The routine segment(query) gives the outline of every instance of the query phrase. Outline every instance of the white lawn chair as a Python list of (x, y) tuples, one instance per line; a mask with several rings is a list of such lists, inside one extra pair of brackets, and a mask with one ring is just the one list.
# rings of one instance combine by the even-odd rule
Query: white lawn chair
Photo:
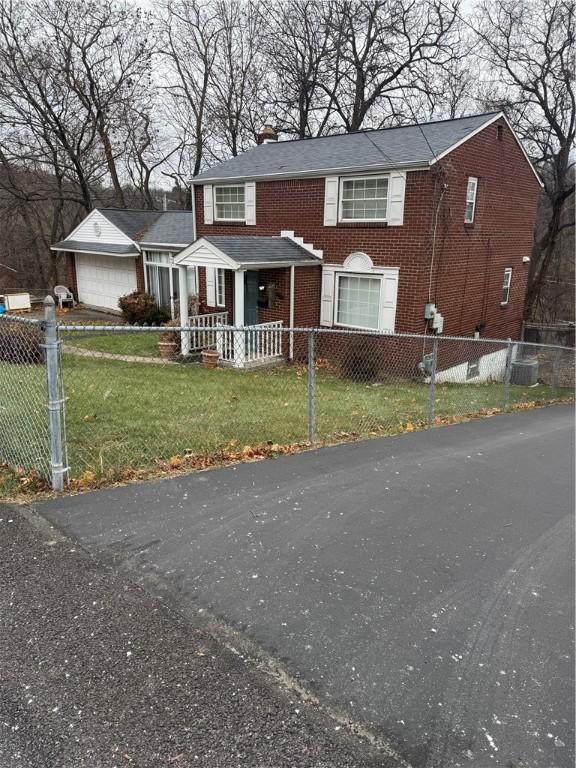
[(65, 285), (56, 285), (54, 288), (54, 292), (58, 301), (59, 308), (63, 310), (63, 304), (67, 302), (72, 304), (73, 308), (76, 304), (72, 293)]

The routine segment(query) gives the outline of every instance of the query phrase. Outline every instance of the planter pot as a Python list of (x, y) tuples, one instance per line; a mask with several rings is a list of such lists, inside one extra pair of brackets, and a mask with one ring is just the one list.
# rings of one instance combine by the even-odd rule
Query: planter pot
[(172, 360), (176, 358), (178, 354), (178, 344), (175, 342), (164, 342), (160, 341), (158, 344), (159, 354), (162, 359)]
[(203, 365), (207, 368), (212, 369), (217, 367), (219, 358), (219, 353), (214, 350), (202, 350), (201, 354)]

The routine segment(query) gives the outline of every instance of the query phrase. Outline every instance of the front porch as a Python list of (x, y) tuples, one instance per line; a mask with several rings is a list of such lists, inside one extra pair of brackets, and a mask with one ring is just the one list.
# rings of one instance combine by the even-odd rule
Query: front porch
[(203, 349), (216, 349), (219, 354), (219, 365), (245, 368), (276, 364), (293, 357), (293, 334), (287, 334), (283, 329), (295, 325), (295, 269), (301, 266), (320, 266), (320, 254), (288, 236), (274, 237), (242, 236), (209, 236), (200, 239), (179, 254), (175, 261), (181, 271), (180, 286), (188, 286), (186, 270), (192, 268), (198, 272), (201, 304), (209, 310), (200, 315), (187, 317), (188, 296), (180, 295), (181, 325), (192, 327), (191, 333), (182, 333), (182, 354), (198, 353)]
[(238, 368), (251, 368), (279, 363), (284, 359), (283, 320), (260, 323), (250, 327), (246, 326), (239, 329), (228, 326), (228, 312), (214, 313), (190, 316), (187, 324), (192, 330), (188, 333), (182, 333), (189, 338), (187, 354), (199, 353), (205, 349), (218, 350), (220, 364)]

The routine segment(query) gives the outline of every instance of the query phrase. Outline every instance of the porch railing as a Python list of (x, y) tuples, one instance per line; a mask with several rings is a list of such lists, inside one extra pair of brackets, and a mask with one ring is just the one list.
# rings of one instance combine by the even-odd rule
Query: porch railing
[(189, 325), (191, 329), (190, 336), (190, 351), (199, 351), (203, 349), (215, 348), (217, 343), (217, 326), (228, 325), (228, 312), (221, 312), (190, 316), (189, 319)]
[(263, 323), (240, 330), (234, 330), (222, 329), (217, 332), (217, 347), (221, 360), (237, 367), (243, 367), (256, 364), (261, 361), (267, 361), (283, 356), (283, 336), (282, 331), (283, 321), (275, 321), (273, 322)]

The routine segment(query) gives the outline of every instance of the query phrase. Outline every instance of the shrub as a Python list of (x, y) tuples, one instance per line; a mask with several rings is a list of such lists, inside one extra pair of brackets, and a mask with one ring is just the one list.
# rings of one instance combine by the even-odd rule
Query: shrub
[(379, 378), (381, 371), (381, 360), (373, 344), (366, 344), (365, 346), (355, 347), (350, 344), (345, 351), (341, 364), (342, 373), (345, 377), (358, 382), (370, 382)]
[(44, 361), (44, 351), (41, 345), (44, 343), (44, 335), (38, 326), (19, 324), (4, 320), (0, 324), (0, 361), (18, 364), (38, 364)]
[(169, 319), (169, 314), (163, 309), (159, 307), (154, 297), (148, 293), (136, 291), (120, 298), (118, 303), (124, 318), (129, 324), (138, 325), (160, 325)]

